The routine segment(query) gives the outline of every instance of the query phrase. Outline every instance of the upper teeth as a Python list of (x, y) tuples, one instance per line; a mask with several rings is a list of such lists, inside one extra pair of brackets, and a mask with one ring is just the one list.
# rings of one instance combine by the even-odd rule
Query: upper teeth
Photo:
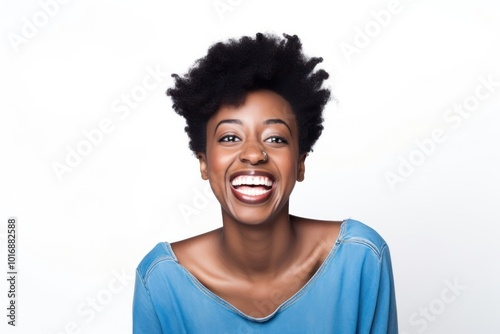
[(232, 184), (233, 186), (246, 185), (257, 185), (272, 186), (272, 180), (265, 176), (249, 176), (241, 175), (233, 179)]

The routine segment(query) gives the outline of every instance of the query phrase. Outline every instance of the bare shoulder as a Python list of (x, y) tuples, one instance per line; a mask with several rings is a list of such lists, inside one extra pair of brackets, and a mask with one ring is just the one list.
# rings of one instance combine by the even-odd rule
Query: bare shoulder
[(214, 249), (214, 244), (218, 234), (220, 233), (220, 228), (212, 231), (183, 240), (171, 243), (172, 249), (180, 264), (190, 269), (196, 270), (196, 268), (203, 264), (204, 261), (211, 256)]
[(306, 243), (309, 244), (324, 245), (329, 250), (334, 244), (338, 238), (343, 221), (335, 221), (321, 220), (301, 217), (291, 216), (291, 220), (293, 223), (297, 236)]

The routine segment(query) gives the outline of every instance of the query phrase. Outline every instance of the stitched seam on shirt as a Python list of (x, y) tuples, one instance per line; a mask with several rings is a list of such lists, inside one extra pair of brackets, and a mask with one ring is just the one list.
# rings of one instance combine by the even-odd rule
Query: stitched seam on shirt
[(325, 260), (322, 265), (313, 276), (298, 292), (287, 301), (281, 305), (280, 311), (282, 311), (289, 307), (297, 301), (300, 297), (306, 293), (312, 288), (314, 284), (323, 274), (327, 267), (334, 258), (341, 244), (339, 239), (333, 246), (331, 251)]
[(320, 277), (333, 260), (341, 245), (343, 236), (347, 233), (349, 219), (342, 220), (339, 233), (335, 242), (331, 248), (326, 258), (319, 268), (305, 285), (300, 288), (292, 297), (280, 305), (270, 316), (276, 314), (285, 310), (289, 307), (293, 305), (303, 295), (308, 292), (308, 290), (312, 288), (314, 284)]
[[(209, 290), (191, 274), (188, 271), (187, 275), (188, 279), (198, 288), (198, 290), (209, 298), (218, 303), (218, 304), (231, 311), (241, 315), (246, 316), (246, 314), (245, 314), (229, 303)], [(183, 270), (185, 270), (184, 267)]]
[(161, 262), (167, 261), (171, 262), (175, 262), (173, 259), (164, 257), (162, 257), (157, 259), (149, 265), (145, 272), (144, 277), (144, 281), (147, 281), (149, 278), (149, 276), (154, 268)]
[(354, 237), (342, 240), (342, 243), (355, 243), (366, 246), (376, 255), (379, 260), (380, 261), (382, 257), (382, 254), (386, 245), (387, 244), (383, 244), (380, 248), (368, 240), (364, 238)]
[[(164, 254), (161, 255), (156, 257), (153, 262), (150, 263), (148, 267), (144, 270), (144, 281), (147, 281), (151, 272), (157, 264), (163, 261), (171, 261), (176, 262), (176, 260), (175, 255), (171, 253), (165, 243), (162, 243)], [(141, 274), (140, 270), (138, 274)]]
[(342, 242), (342, 238), (347, 231), (348, 226), (347, 221), (350, 219), (344, 219), (340, 227), (339, 233), (335, 242), (331, 248), (327, 256), (319, 268), (305, 285), (304, 285), (291, 297), (286, 301), (279, 306), (270, 316), (276, 314), (285, 310), (289, 307), (293, 305), (303, 295), (309, 291), (312, 288), (314, 284), (320, 277), (333, 260)]
[[(310, 289), (312, 288), (316, 280), (321, 276), (335, 256), (342, 241), (341, 238), (346, 232), (347, 224), (342, 224), (337, 240), (331, 248), (326, 259), (324, 261), (318, 270), (308, 282), (303, 286), (291, 297), (286, 301), (281, 304), (270, 314), (265, 317), (259, 318), (250, 316), (241, 311), (234, 306), (215, 294), (209, 290), (191, 274), (187, 272), (187, 276), (198, 288), (205, 295), (216, 302), (223, 307), (245, 319), (254, 322), (261, 323), (266, 322), (275, 317), (278, 313), (282, 312), (296, 302), (304, 294)], [(184, 267), (183, 270), (187, 270)]]
[[(141, 283), (146, 291), (148, 295), (150, 301), (152, 305), (153, 305), (152, 300), (152, 298), (149, 289), (146, 284), (145, 280), (143, 278), (140, 274), (139, 270), (137, 268), (136, 271), (138, 274), (138, 276), (141, 281)], [(158, 314), (156, 308), (153, 306), (153, 309), (156, 317), (161, 327), (161, 322), (160, 322)]]

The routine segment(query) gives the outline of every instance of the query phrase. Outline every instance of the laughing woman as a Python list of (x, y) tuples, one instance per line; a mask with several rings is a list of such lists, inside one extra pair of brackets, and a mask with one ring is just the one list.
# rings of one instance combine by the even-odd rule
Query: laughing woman
[(389, 249), (384, 240), (371, 228), (355, 220), (325, 221), (294, 216), (289, 213), (289, 199), (296, 182), (304, 179), (306, 158), (322, 131), (322, 112), (331, 92), (321, 86), (328, 75), (324, 70), (313, 70), (322, 58), (308, 58), (302, 52), (302, 46), (297, 36), (279, 36), (259, 34), (254, 38), (247, 37), (216, 44), (183, 76), (175, 75), (175, 87), (168, 90), (175, 111), (186, 119), (191, 151), (198, 157), (202, 179), (209, 181), (212, 189), (221, 206), (222, 228), (175, 243), (161, 242), (147, 254), (137, 268), (133, 310), (134, 333), (342, 333), (397, 333), (396, 305)]

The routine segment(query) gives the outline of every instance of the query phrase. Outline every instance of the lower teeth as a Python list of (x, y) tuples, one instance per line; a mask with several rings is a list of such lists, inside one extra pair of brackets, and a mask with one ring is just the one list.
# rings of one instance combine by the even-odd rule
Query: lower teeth
[(245, 188), (241, 189), (237, 189), (237, 191), (245, 195), (250, 196), (258, 196), (268, 192), (269, 190), (264, 189), (252, 188)]

